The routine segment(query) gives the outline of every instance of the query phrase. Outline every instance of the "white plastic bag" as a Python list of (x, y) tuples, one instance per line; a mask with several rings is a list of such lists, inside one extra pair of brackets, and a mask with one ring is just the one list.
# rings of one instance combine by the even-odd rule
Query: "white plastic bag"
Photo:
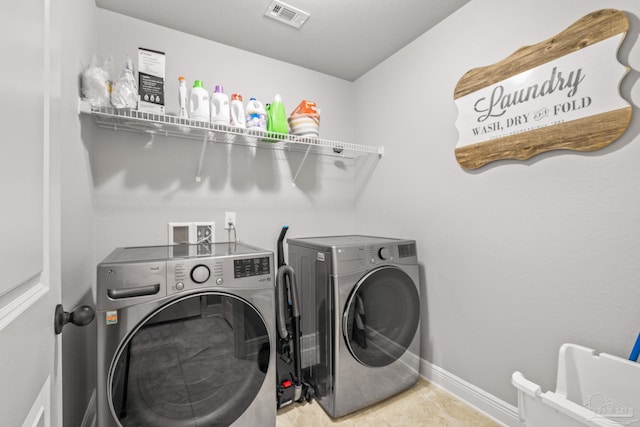
[(110, 102), (111, 83), (110, 79), (111, 63), (111, 59), (107, 59), (99, 66), (97, 56), (93, 54), (91, 62), (88, 68), (82, 73), (82, 93), (83, 99), (90, 102), (92, 106), (97, 107), (108, 106)]
[(138, 90), (136, 80), (134, 76), (134, 71), (133, 64), (128, 54), (125, 59), (125, 63), (124, 68), (120, 77), (113, 85), (111, 96), (111, 104), (116, 108), (130, 108), (135, 109), (137, 104), (138, 96)]

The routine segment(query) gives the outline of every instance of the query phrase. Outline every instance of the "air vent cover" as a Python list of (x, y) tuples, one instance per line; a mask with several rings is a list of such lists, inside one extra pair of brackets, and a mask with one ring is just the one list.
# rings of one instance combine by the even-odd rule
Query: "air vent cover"
[(270, 4), (265, 13), (266, 16), (292, 26), (299, 29), (306, 21), (309, 18), (310, 14), (299, 9), (277, 0), (273, 0)]

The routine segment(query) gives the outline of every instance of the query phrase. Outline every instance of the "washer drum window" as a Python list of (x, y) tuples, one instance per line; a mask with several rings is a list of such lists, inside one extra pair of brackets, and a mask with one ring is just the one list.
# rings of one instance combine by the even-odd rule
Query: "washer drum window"
[(124, 426), (156, 426), (191, 427), (207, 425), (228, 426), (244, 413), (257, 395), (263, 384), (269, 364), (270, 346), (266, 325), (258, 311), (248, 302), (236, 296), (215, 292), (204, 292), (174, 301), (158, 309), (148, 317), (124, 340), (112, 362), (108, 380), (110, 405), (114, 417)]

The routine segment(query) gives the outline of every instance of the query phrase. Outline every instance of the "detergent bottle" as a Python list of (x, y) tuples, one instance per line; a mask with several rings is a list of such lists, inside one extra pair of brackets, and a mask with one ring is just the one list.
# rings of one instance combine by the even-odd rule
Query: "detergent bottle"
[(214, 92), (211, 96), (211, 121), (213, 124), (224, 125), (230, 125), (230, 120), (229, 97), (225, 94), (221, 85), (216, 85)]
[(268, 106), (267, 111), (267, 131), (272, 132), (276, 132), (282, 134), (288, 134), (288, 129), (287, 118), (284, 104), (283, 103), (279, 94), (276, 94), (272, 103)]
[(276, 94), (273, 101), (270, 106), (267, 116), (267, 130), (272, 132), (276, 132), (284, 134), (288, 133), (287, 117), (284, 105), (279, 94)]
[(188, 93), (186, 84), (185, 79), (182, 75), (177, 79), (179, 79), (179, 115), (178, 113), (179, 118), (188, 119), (187, 106), (187, 93)]
[(246, 128), (246, 118), (244, 110), (242, 95), (235, 93), (231, 95), (230, 114), (230, 122), (231, 126), (242, 128)]
[(250, 98), (246, 108), (246, 122), (247, 128), (260, 129), (266, 129), (266, 125), (267, 121), (266, 113), (262, 103), (254, 98)]
[(209, 122), (210, 118), (209, 97), (208, 91), (204, 87), (202, 80), (195, 80), (189, 99), (189, 117), (193, 120)]

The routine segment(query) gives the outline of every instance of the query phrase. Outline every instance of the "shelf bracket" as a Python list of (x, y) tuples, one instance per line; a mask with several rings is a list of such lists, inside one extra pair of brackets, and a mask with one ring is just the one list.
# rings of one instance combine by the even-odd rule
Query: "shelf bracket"
[(297, 170), (292, 179), (292, 186), (295, 187), (296, 185), (296, 181), (301, 170), (306, 160), (312, 145), (308, 145), (304, 155), (300, 164)]
[(152, 133), (150, 133), (151, 136), (149, 141), (145, 144), (144, 148), (147, 149), (151, 149), (153, 147), (154, 141), (154, 134)]
[(205, 153), (208, 140), (208, 135), (205, 133), (201, 150), (200, 155), (198, 167), (195, 179), (196, 182), (201, 182), (201, 174), (203, 163)]

